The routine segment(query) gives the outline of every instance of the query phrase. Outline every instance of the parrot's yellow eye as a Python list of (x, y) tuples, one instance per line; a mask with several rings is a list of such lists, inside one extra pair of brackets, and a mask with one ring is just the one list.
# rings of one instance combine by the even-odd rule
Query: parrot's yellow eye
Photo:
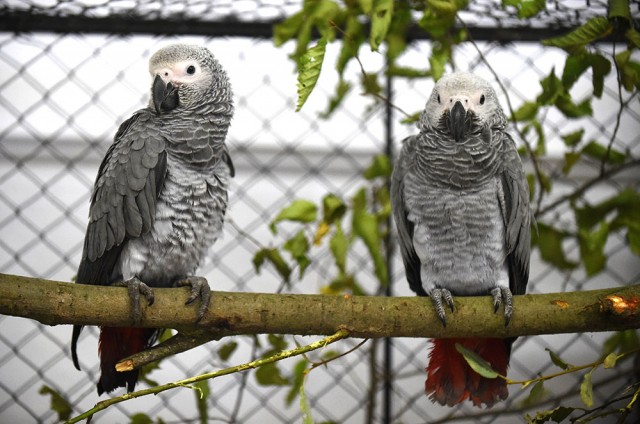
[(196, 67), (192, 65), (190, 65), (187, 69), (187, 74), (191, 75), (195, 74), (196, 70)]

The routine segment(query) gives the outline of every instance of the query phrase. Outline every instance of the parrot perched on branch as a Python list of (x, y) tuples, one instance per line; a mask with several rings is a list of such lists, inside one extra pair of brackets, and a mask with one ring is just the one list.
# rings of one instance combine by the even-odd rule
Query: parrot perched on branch
[[(528, 280), (530, 253), (530, 227), (529, 190), (520, 159), (511, 136), (505, 130), (507, 121), (492, 87), (484, 80), (470, 73), (455, 73), (443, 76), (436, 84), (418, 123), (420, 134), (406, 138), (392, 174), (391, 191), (392, 206), (407, 279), (412, 290), (421, 296), (430, 296), (442, 323), (446, 325), (445, 307), (454, 309), (453, 296), (492, 295), (495, 313), (503, 305), (505, 325), (509, 323), (513, 310), (512, 295), (524, 294)], [(481, 356), (501, 375), (506, 375), (512, 343), (515, 339), (478, 338), (474, 339), (434, 339), (429, 361), (425, 391), (432, 400), (451, 407), (468, 399), (476, 406), (491, 406), (508, 396), (507, 384), (501, 378), (487, 379), (473, 371), (455, 347), (457, 343)]]
[[(152, 287), (191, 286), (191, 293), (187, 305), (199, 298), (198, 319), (204, 317), (210, 298), (210, 289), (206, 279), (192, 275), (210, 247), (221, 234), (228, 199), (227, 187), (234, 170), (225, 142), (234, 108), (230, 83), (225, 72), (209, 50), (203, 47), (179, 44), (162, 48), (149, 59), (149, 70), (153, 80), (149, 106), (134, 113), (132, 117), (121, 124), (100, 166), (91, 198), (89, 220), (76, 282), (82, 284), (127, 286), (131, 300), (133, 324), (140, 322), (140, 296), (145, 297), (149, 305), (154, 302)], [(118, 361), (151, 346), (157, 338), (160, 329), (101, 327), (99, 345), (101, 376), (97, 386), (99, 395), (122, 386), (133, 392), (139, 371), (116, 372), (115, 365)], [(73, 331), (71, 346), (74, 365), (80, 370), (76, 348), (82, 326), (75, 325)]]

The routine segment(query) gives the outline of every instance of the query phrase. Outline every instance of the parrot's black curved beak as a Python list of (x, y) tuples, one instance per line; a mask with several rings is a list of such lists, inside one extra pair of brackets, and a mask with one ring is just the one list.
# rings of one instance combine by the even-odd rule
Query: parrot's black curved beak
[(152, 88), (152, 100), (156, 113), (159, 114), (173, 110), (179, 105), (179, 97), (177, 88), (172, 83), (165, 83), (163, 79), (158, 75), (155, 76)]
[(465, 133), (466, 110), (460, 101), (456, 101), (453, 107), (450, 111), (449, 118), (449, 128), (452, 135), (455, 141), (458, 142), (464, 137)]

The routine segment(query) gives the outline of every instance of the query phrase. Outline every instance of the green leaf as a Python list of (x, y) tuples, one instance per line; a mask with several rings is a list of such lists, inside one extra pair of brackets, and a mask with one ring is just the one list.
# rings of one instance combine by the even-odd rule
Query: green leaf
[(554, 352), (547, 348), (544, 349), (549, 353), (552, 363), (557, 366), (564, 370), (565, 370), (570, 367), (570, 365), (564, 361)]
[(269, 363), (259, 367), (255, 373), (258, 384), (265, 386), (285, 386), (290, 384), (290, 381), (284, 377), (282, 375), (276, 363)]
[(298, 62), (298, 99), (296, 111), (300, 111), (306, 101), (313, 90), (319, 78), (323, 62), (326, 49), (327, 40), (323, 36), (316, 45), (308, 49), (300, 58)]
[(371, 12), (371, 26), (370, 43), (372, 51), (378, 51), (380, 45), (386, 37), (391, 21), (393, 15), (394, 1), (392, 0), (374, 0)]
[(564, 93), (564, 88), (561, 81), (555, 74), (555, 69), (552, 69), (550, 74), (546, 77), (540, 81), (543, 91), (537, 98), (538, 104), (543, 105), (550, 105), (555, 103), (557, 98)]
[(562, 84), (566, 90), (569, 90), (578, 79), (589, 67), (589, 62), (586, 54), (569, 54), (564, 63), (564, 68), (562, 72)]
[(594, 55), (589, 55), (589, 62), (592, 68), (592, 81), (594, 89), (594, 95), (599, 98), (603, 97), (602, 96), (604, 85), (604, 80), (605, 76), (609, 74), (611, 70), (611, 62), (603, 56), (596, 54), (592, 54)]
[(153, 420), (147, 415), (143, 413), (136, 413), (130, 417), (130, 424), (153, 424)]
[(530, 391), (528, 396), (521, 402), (521, 407), (526, 408), (537, 405), (547, 396), (548, 392), (544, 387), (543, 381), (537, 381), (533, 386)]
[(418, 111), (420, 112), (416, 112), (409, 116), (402, 119), (401, 122), (403, 124), (410, 124), (412, 125), (419, 121), (422, 112)]
[(583, 403), (589, 408), (593, 406), (593, 389), (592, 384), (591, 377), (593, 370), (587, 372), (584, 376), (580, 385), (580, 396)]
[(269, 334), (267, 338), (272, 348), (265, 356), (270, 356), (274, 353), (276, 353), (287, 349), (288, 345), (283, 335), (279, 335)]
[(258, 274), (265, 261), (268, 261), (273, 265), (280, 276), (289, 284), (290, 279), (291, 269), (281, 256), (277, 248), (263, 248), (256, 253), (252, 261), (255, 269)]
[(562, 244), (564, 239), (570, 236), (568, 233), (557, 230), (546, 224), (538, 222), (538, 232), (532, 232), (532, 244), (538, 246), (541, 256), (543, 260), (554, 265), (561, 270), (567, 270), (574, 269), (577, 265), (575, 262), (567, 260)]
[(364, 172), (365, 179), (370, 180), (374, 179), (378, 177), (390, 177), (393, 169), (391, 162), (388, 156), (384, 154), (379, 154), (373, 157), (372, 163), (369, 166)]
[(563, 138), (564, 144), (568, 147), (575, 147), (581, 141), (585, 131), (583, 127), (582, 129), (579, 130), (566, 135), (561, 135), (562, 140)]
[(619, 357), (620, 356), (614, 353), (609, 353), (611, 354), (607, 355), (603, 361), (603, 365), (605, 369), (607, 369), (614, 368)]
[(640, 89), (640, 64), (631, 60), (631, 50), (627, 50), (615, 55), (616, 62), (620, 71), (620, 78), (623, 86), (627, 91), (631, 92), (635, 87)]
[(280, 23), (274, 25), (273, 30), (273, 37), (275, 46), (277, 47), (294, 38), (299, 32), (305, 20), (303, 11), (301, 11), (289, 17)]
[(629, 0), (610, 0), (606, 3), (608, 4), (608, 18), (621, 18), (627, 21), (631, 21), (631, 17), (629, 7)]
[(553, 46), (561, 48), (570, 49), (580, 48), (590, 43), (605, 37), (609, 35), (613, 31), (613, 27), (607, 18), (602, 16), (598, 16), (591, 18), (584, 24), (567, 34), (559, 37), (543, 40), (542, 39), (542, 44), (548, 46)]
[(584, 228), (579, 229), (579, 240), (581, 257), (584, 264), (587, 275), (590, 277), (598, 273), (604, 269), (607, 259), (604, 253), (604, 249), (609, 233), (609, 225), (603, 221), (598, 229), (594, 232), (590, 232)]
[(377, 220), (375, 216), (366, 210), (366, 194), (363, 188), (353, 198), (352, 228), (353, 234), (361, 239), (367, 248), (374, 264), (374, 271), (378, 281), (385, 286), (388, 282), (387, 267), (386, 262), (382, 253), (382, 240)]
[(640, 194), (636, 192), (631, 188), (627, 188), (616, 195), (609, 198), (594, 206), (588, 204), (581, 208), (574, 208), (577, 223), (579, 228), (588, 230), (592, 228), (597, 224), (605, 219), (608, 214), (615, 210), (619, 213), (611, 223), (611, 227), (614, 229), (624, 225), (633, 225), (640, 221)]
[(357, 56), (360, 45), (364, 42), (364, 32), (363, 27), (357, 16), (351, 15), (347, 18), (342, 45), (336, 64), (336, 69), (341, 79), (347, 64), (350, 60)]
[(333, 295), (342, 294), (346, 292), (353, 294), (355, 296), (359, 296), (366, 295), (366, 293), (363, 289), (357, 282), (352, 274), (345, 274), (340, 275), (332, 280), (329, 285), (322, 288), (321, 291), (322, 294)]
[(336, 224), (336, 229), (333, 235), (330, 240), (329, 244), (330, 250), (333, 256), (336, 265), (341, 274), (346, 274), (346, 263), (348, 247), (348, 243), (344, 233), (340, 224)]
[(467, 349), (456, 342), (455, 346), (456, 350), (461, 354), (472, 369), (477, 373), (486, 378), (492, 379), (498, 377), (499, 375), (491, 366), (491, 364), (484, 359), (473, 351)]
[(625, 33), (625, 35), (628, 41), (636, 48), (640, 49), (640, 32), (639, 32), (633, 28), (629, 28)]
[(341, 198), (333, 194), (329, 193), (324, 197), (322, 201), (323, 211), (323, 222), (326, 222), (328, 224), (332, 224), (337, 221), (342, 219), (347, 210), (347, 206)]
[[(543, 128), (539, 121), (533, 118), (523, 129), (523, 133), (525, 136), (532, 127), (535, 131), (537, 136), (537, 141), (536, 146), (534, 150), (535, 155), (541, 156), (546, 154), (546, 139)], [(550, 192), (550, 185), (548, 190)]]
[(328, 119), (342, 103), (344, 99), (351, 89), (352, 87), (351, 83), (346, 81), (341, 78), (335, 90), (335, 94), (330, 98), (326, 110), (319, 115), (323, 119)]
[(394, 4), (394, 10), (392, 19), (386, 37), (386, 49), (385, 53), (387, 62), (390, 66), (394, 66), (395, 60), (405, 52), (407, 45), (407, 32), (413, 21), (413, 12), (410, 6), (407, 2), (396, 2)]
[(286, 406), (290, 406), (297, 395), (298, 397), (300, 388), (303, 384), (305, 373), (309, 363), (306, 359), (300, 359), (296, 364), (293, 369), (293, 381), (285, 399)]
[(59, 392), (52, 388), (46, 385), (42, 385), (38, 392), (38, 393), (42, 395), (50, 395), (50, 409), (57, 413), (58, 419), (60, 421), (67, 421), (70, 417), (72, 412), (72, 408), (70, 404)]
[(540, 424), (545, 423), (551, 421), (556, 423), (560, 423), (564, 421), (571, 413), (575, 411), (575, 408), (569, 407), (558, 407), (552, 410), (542, 411), (537, 412), (535, 417), (532, 417), (527, 414), (525, 418), (528, 424)]
[(526, 102), (515, 111), (513, 115), (513, 120), (518, 122), (527, 121), (534, 119), (537, 113), (539, 106), (537, 102)]
[(438, 43), (434, 43), (434, 47), (432, 48), (432, 52), (429, 58), (430, 68), (430, 72), (433, 77), (436, 81), (441, 78), (445, 71), (445, 67), (451, 58), (451, 53), (450, 49), (444, 48), (440, 45)]
[(361, 77), (361, 84), (364, 90), (364, 93), (367, 94), (377, 95), (382, 92), (382, 88), (378, 81), (378, 73), (364, 73)]
[(270, 225), (271, 231), (275, 234), (277, 233), (275, 225), (276, 224), (282, 221), (290, 221), (308, 223), (315, 221), (317, 218), (317, 207), (313, 202), (306, 200), (298, 199), (293, 201), (290, 205), (282, 209)]
[(587, 116), (591, 116), (593, 113), (590, 99), (587, 99), (578, 104), (575, 104), (568, 93), (564, 93), (556, 98), (555, 105), (566, 117), (571, 118), (577, 118)]
[(198, 411), (201, 424), (207, 424), (208, 420), (208, 413), (207, 400), (210, 394), (209, 380), (204, 380), (197, 382), (193, 385), (196, 389), (194, 391), (196, 398), (196, 403)]
[(640, 226), (633, 227), (629, 226), (629, 229), (627, 235), (627, 240), (629, 244), (630, 250), (636, 255), (640, 256)]
[[(602, 355), (606, 356), (614, 352), (623, 353), (634, 351), (640, 347), (640, 340), (637, 331), (633, 329), (616, 332), (603, 343), (603, 348)], [(622, 359), (625, 360), (634, 357), (630, 354)]]
[(518, 12), (518, 19), (524, 19), (531, 18), (535, 16), (543, 10), (545, 10), (546, 2), (545, 0), (502, 0), (503, 6), (511, 6), (515, 7)]
[(566, 152), (564, 155), (564, 162), (563, 166), (562, 171), (565, 175), (567, 175), (575, 164), (578, 162), (582, 155), (581, 152)]
[(617, 164), (621, 164), (625, 162), (626, 158), (625, 154), (617, 150), (612, 148), (607, 157), (607, 147), (594, 141), (590, 141), (582, 150), (582, 153), (597, 160), (601, 161), (606, 159), (606, 163)]
[(226, 343), (219, 347), (217, 351), (218, 357), (223, 361), (228, 361), (232, 354), (234, 353), (238, 346), (238, 342), (232, 341), (227, 343)]
[(300, 404), (300, 408), (302, 415), (303, 420), (303, 424), (315, 424), (312, 416), (311, 408), (305, 393), (304, 386), (304, 380), (299, 388)]
[(388, 76), (402, 77), (410, 79), (425, 78), (431, 75), (430, 71), (408, 67), (404, 67), (395, 65), (393, 65), (388, 68), (387, 73)]
[(370, 14), (373, 4), (373, 0), (358, 0), (358, 4), (359, 4), (364, 14)]
[(310, 245), (304, 233), (304, 231), (300, 230), (291, 238), (285, 242), (283, 249), (289, 252), (294, 260), (297, 262), (300, 268), (299, 274), (299, 278), (302, 279), (305, 271), (311, 262), (307, 255)]

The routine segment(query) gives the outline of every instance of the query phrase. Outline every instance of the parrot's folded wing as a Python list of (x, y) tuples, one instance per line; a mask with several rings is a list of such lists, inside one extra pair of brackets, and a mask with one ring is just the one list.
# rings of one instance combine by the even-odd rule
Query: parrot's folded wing
[[(120, 126), (113, 143), (109, 149), (100, 167), (91, 201), (89, 220), (82, 261), (83, 264), (95, 262), (112, 249), (121, 245), (125, 239), (136, 238), (149, 231), (153, 224), (155, 217), (156, 201), (164, 183), (167, 161), (164, 140), (154, 126), (152, 120), (156, 117), (147, 109), (138, 112)], [(85, 281), (83, 267), (81, 266), (78, 275), (78, 282), (86, 284), (105, 284), (105, 281)], [(95, 277), (96, 273), (91, 272), (87, 274)]]
[(414, 224), (408, 220), (404, 196), (404, 178), (412, 160), (415, 156), (415, 143), (418, 141), (416, 136), (407, 137), (403, 142), (403, 147), (394, 169), (391, 182), (391, 196), (392, 208), (397, 230), (401, 253), (406, 273), (406, 277), (409, 283), (411, 289), (419, 295), (425, 296), (426, 294), (422, 286), (420, 274), (421, 264), (414, 247), (413, 242), (413, 238)]
[(529, 190), (527, 181), (523, 171), (521, 163), (513, 142), (507, 133), (499, 133), (508, 139), (503, 141), (508, 147), (504, 153), (504, 168), (500, 180), (505, 203), (501, 203), (502, 213), (506, 228), (505, 237), (508, 259), (510, 287), (513, 294), (524, 294), (529, 274), (530, 242), (530, 227), (531, 221), (529, 205)]

